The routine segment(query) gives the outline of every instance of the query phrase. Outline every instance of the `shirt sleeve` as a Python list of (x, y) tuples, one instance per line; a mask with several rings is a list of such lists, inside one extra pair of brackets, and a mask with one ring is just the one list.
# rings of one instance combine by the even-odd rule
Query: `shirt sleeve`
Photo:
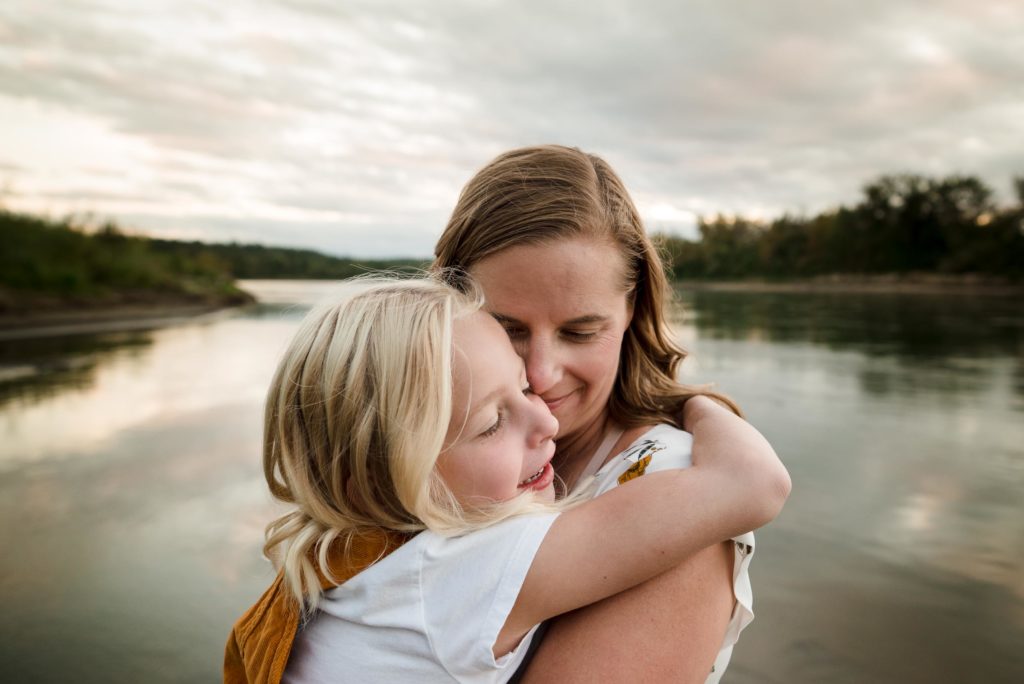
[(540, 545), (558, 514), (518, 516), (456, 538), (436, 537), (424, 546), (420, 561), (420, 584), (425, 630), (436, 658), (457, 681), (491, 681), (496, 669), (515, 670), (529, 646), (533, 629), (512, 652), (496, 659), (493, 654), (493, 646), (514, 604)]

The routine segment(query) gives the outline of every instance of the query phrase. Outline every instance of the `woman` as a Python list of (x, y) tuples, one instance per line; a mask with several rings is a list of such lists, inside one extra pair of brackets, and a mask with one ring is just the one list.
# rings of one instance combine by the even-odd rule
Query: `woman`
[[(683, 402), (697, 394), (710, 394), (739, 412), (731, 401), (708, 390), (679, 384), (675, 375), (685, 355), (668, 334), (664, 304), (670, 290), (662, 266), (623, 183), (601, 158), (562, 146), (540, 146), (509, 151), (491, 162), (468, 182), (435, 249), (435, 268), (446, 270), (456, 284), (461, 273), (469, 274), (482, 286), (490, 313), (502, 324), (525, 363), (530, 388), (542, 397), (560, 423), (554, 465), (567, 491), (656, 424), (666, 423), (680, 426)], [(553, 621), (523, 676), (526, 682), (615, 681), (704, 681), (714, 668), (717, 680), (732, 648), (722, 640), (728, 628), (735, 636), (743, 625), (730, 624), (736, 605), (733, 573), (745, 551), (730, 541), (707, 549), (675, 569), (633, 589)]]

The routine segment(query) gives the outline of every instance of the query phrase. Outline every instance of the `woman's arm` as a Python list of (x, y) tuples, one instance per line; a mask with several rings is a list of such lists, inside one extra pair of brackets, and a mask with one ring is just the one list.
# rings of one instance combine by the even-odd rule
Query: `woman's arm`
[(763, 525), (777, 515), (790, 489), (788, 475), (769, 445), (751, 426), (710, 400), (688, 401), (684, 420), (695, 436), (693, 469), (652, 473), (619, 487), (558, 517), (541, 546), (494, 649), (497, 655), (509, 651), (534, 623), (598, 601), (633, 587), (676, 566), (717, 542)]
[(733, 542), (713, 545), (666, 572), (633, 588), (552, 620), (519, 682), (527, 684), (563, 684), (599, 682), (661, 682), (704, 683), (721, 647), (735, 604), (732, 584)]

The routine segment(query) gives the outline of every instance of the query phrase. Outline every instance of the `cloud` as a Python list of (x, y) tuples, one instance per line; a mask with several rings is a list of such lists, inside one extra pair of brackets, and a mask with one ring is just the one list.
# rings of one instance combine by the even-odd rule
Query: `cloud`
[(323, 242), (322, 248), (366, 256), (386, 248), (426, 257), (464, 181), (503, 148), (542, 142), (569, 143), (603, 155), (620, 171), (649, 221), (685, 232), (688, 217), (713, 212), (777, 214), (787, 210), (815, 211), (854, 198), (862, 184), (883, 171), (976, 172), (1005, 192), (1007, 176), (1018, 171), (1024, 130), (1024, 34), (1014, 28), (1024, 21), (1020, 3), (955, 1), (831, 3), (812, 6), (799, 2), (593, 2), (585, 8), (566, 0), (512, 3), (441, 0), (425, 5), (383, 1), (284, 0), (216, 5), (199, 1), (71, 4), (58, 8), (23, 0), (0, 7), (0, 111), (37, 111), (40, 131), (84, 130), (111, 155), (20, 146), (13, 157), (10, 126), (0, 130), (0, 163), (31, 206), (62, 206), (76, 196), (148, 229), (214, 236), (241, 233), (277, 244)]

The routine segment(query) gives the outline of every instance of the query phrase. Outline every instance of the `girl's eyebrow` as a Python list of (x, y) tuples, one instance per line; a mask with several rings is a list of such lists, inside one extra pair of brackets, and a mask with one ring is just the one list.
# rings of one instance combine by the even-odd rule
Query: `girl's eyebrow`
[(504, 387), (497, 387), (486, 395), (474, 401), (467, 413), (467, 420), (475, 415), (495, 401), (498, 396), (504, 391)]

